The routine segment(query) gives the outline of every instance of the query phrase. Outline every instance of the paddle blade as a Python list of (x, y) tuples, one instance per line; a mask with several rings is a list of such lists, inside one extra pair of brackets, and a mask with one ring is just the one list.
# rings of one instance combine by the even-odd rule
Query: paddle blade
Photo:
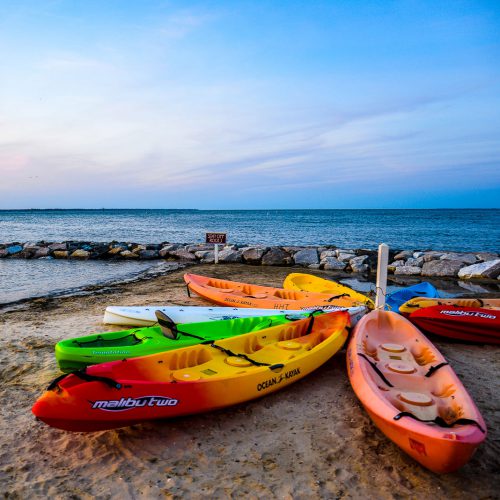
[(173, 320), (161, 311), (156, 309), (155, 314), (158, 323), (164, 336), (172, 340), (176, 340), (178, 335), (178, 331), (176, 325)]

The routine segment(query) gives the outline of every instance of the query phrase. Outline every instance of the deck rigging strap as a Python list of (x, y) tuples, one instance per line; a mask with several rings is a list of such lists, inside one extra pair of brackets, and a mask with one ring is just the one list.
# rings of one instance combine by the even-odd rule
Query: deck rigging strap
[(52, 381), (47, 388), (46, 391), (53, 390), (57, 386), (59, 382), (65, 378), (70, 375), (74, 375), (80, 378), (85, 381), (89, 382), (96, 381), (102, 382), (111, 387), (117, 389), (121, 389), (122, 385), (116, 381), (110, 378), (101, 376), (92, 375), (87, 373), (85, 367), (84, 369), (61, 375)]
[(421, 422), (426, 423), (434, 423), (442, 427), (450, 428), (456, 425), (475, 425), (483, 433), (487, 432), (481, 426), (478, 422), (472, 419), (464, 418), (460, 418), (450, 423), (446, 422), (442, 417), (438, 416), (434, 419), (426, 420), (418, 417), (409, 412), (400, 412), (392, 418), (395, 420), (399, 420), (403, 417), (409, 417)]
[(331, 298), (327, 299), (327, 302), (331, 302), (335, 299), (345, 297), (349, 297), (349, 295), (348, 293), (344, 293), (342, 294), (330, 297)]
[(427, 373), (424, 376), (428, 378), (428, 377), (432, 376), (435, 372), (444, 366), (449, 365), (449, 363), (447, 362), (443, 362), (439, 364), (434, 366), (431, 366)]
[(377, 363), (372, 362), (366, 355), (362, 353), (358, 353), (358, 355), (367, 361), (371, 366), (374, 370), (384, 382), (385, 383), (390, 387), (395, 387), (388, 380), (381, 371), (376, 364)]
[(252, 359), (245, 354), (235, 353), (230, 350), (218, 345), (212, 340), (208, 340), (201, 343), (201, 344), (210, 346), (230, 356), (238, 357), (244, 359), (252, 364), (256, 366), (272, 366), (268, 363), (265, 363), (256, 361)]

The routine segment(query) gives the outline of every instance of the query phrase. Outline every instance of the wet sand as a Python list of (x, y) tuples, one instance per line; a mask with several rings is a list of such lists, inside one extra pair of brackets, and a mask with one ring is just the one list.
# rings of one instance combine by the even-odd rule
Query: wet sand
[[(434, 339), (436, 345), (448, 359), (477, 404), (489, 427), (489, 436), (468, 465), (456, 473), (440, 476), (426, 470), (401, 451), (375, 427), (356, 399), (345, 373), (345, 349), (311, 375), (287, 388), (261, 399), (217, 412), (172, 420), (154, 421), (124, 429), (87, 434), (59, 431), (36, 421), (30, 411), (31, 406), (51, 380), (59, 375), (53, 352), (54, 343), (64, 338), (111, 329), (101, 323), (105, 305), (151, 305), (155, 304), (208, 305), (201, 299), (187, 296), (182, 276), (184, 269), (162, 277), (115, 287), (107, 292), (89, 296), (37, 300), (23, 305), (23, 310), (0, 313), (1, 346), (0, 361), (2, 414), (0, 441), (0, 488), (5, 498), (54, 498), (58, 499), (125, 498), (395, 498), (443, 499), (448, 498), (498, 498), (500, 456), (499, 367), (499, 347), (461, 344)], [(256, 267), (241, 265), (211, 266), (196, 266), (194, 272), (242, 281), (278, 286), (290, 270), (286, 268)]]

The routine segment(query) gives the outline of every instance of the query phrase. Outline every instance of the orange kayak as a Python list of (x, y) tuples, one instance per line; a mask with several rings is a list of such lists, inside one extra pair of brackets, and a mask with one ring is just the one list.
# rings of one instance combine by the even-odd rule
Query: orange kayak
[(453, 370), (436, 348), (418, 329), (402, 316), (393, 312), (376, 310), (363, 317), (357, 325), (347, 351), (348, 374), (354, 391), (374, 422), (382, 432), (422, 465), (437, 473), (446, 473), (454, 471), (467, 463), (480, 443), (486, 439), (486, 426), (478, 409)]
[(307, 292), (255, 285), (208, 277), (188, 273), (183, 276), (189, 290), (213, 303), (223, 306), (254, 308), (293, 310), (322, 308), (348, 308), (365, 305), (359, 301), (344, 295)]

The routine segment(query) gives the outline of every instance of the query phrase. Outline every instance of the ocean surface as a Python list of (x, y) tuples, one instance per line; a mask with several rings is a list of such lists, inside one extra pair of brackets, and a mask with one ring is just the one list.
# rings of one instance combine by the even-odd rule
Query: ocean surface
[[(143, 243), (175, 242), (180, 243), (203, 242), (206, 232), (227, 232), (229, 243), (276, 245), (333, 245), (343, 248), (364, 248), (375, 249), (383, 242), (394, 248), (404, 249), (466, 251), (500, 251), (500, 209), (396, 210), (226, 210), (222, 211), (202, 210), (104, 210), (0, 210), (0, 243), (48, 241), (55, 242), (72, 240), (100, 242), (120, 241)], [(138, 262), (64, 261), (0, 259), (0, 304), (40, 295), (59, 294), (85, 286), (134, 278), (159, 263)]]

